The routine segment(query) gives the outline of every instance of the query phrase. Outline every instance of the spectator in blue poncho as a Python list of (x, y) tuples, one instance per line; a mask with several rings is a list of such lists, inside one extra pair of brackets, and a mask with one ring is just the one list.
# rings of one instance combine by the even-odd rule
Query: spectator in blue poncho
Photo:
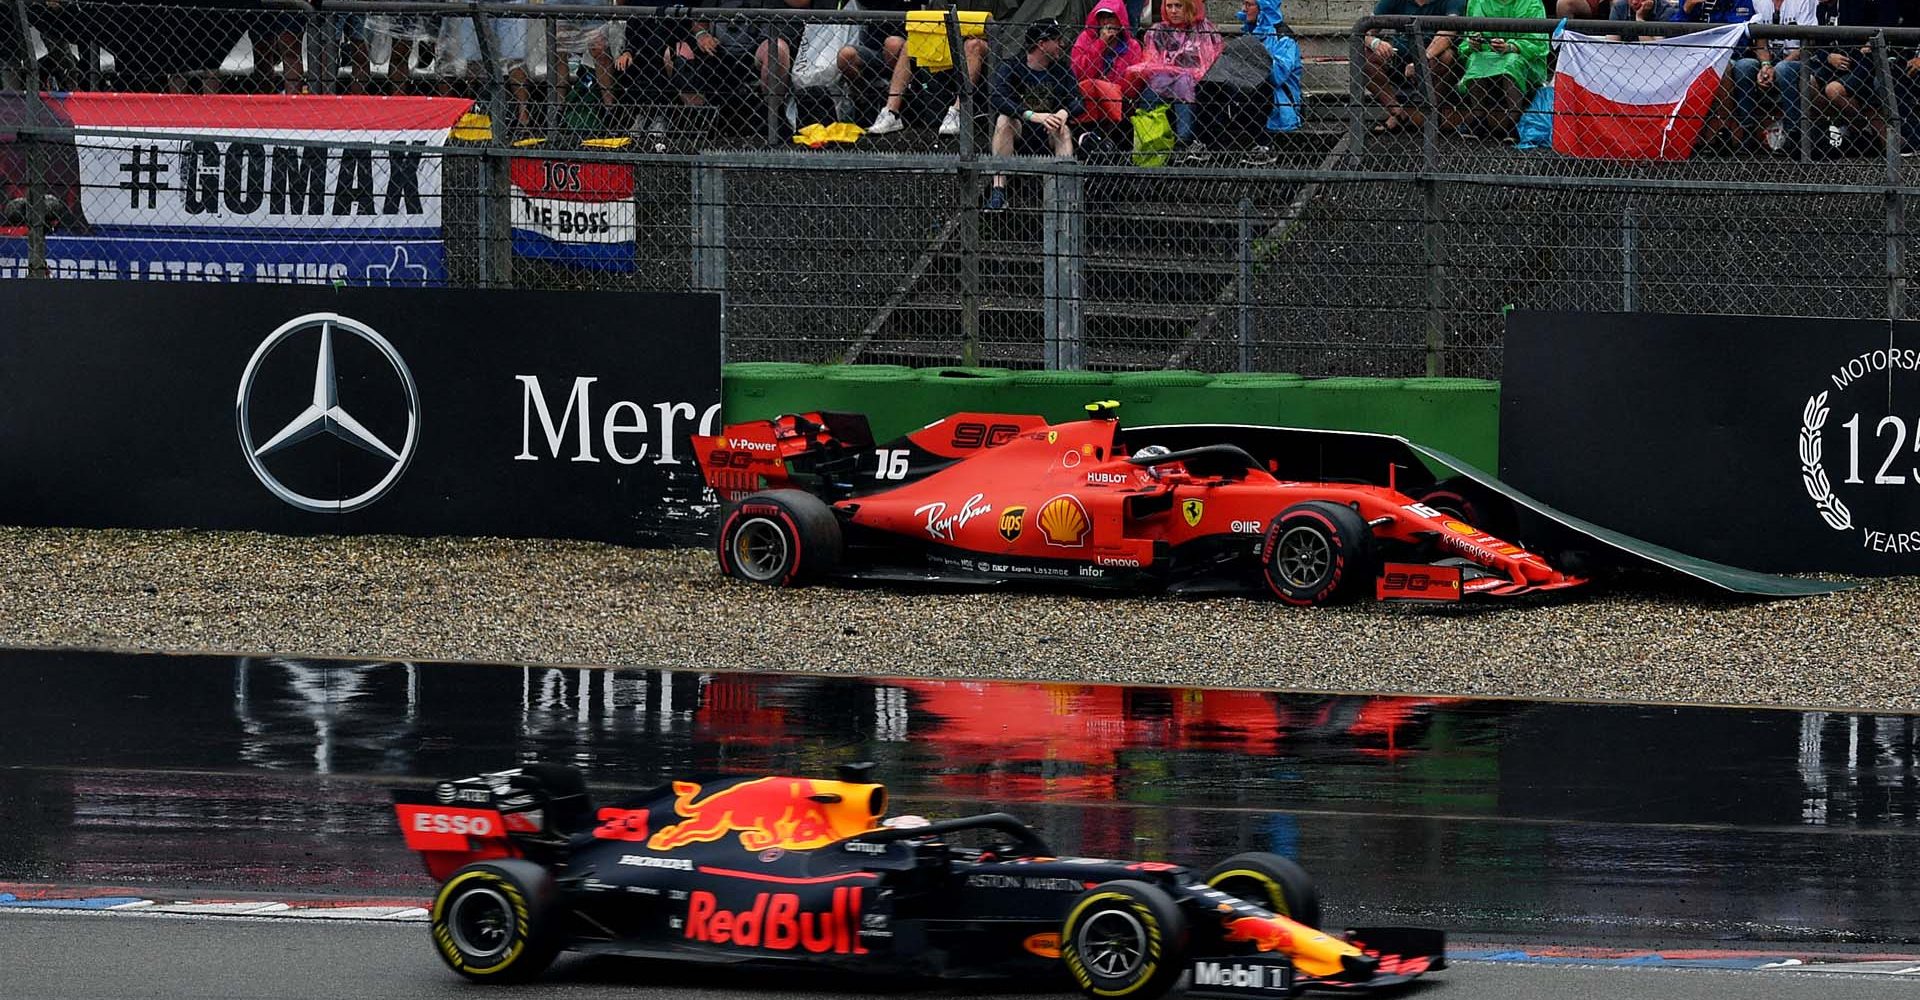
[(1270, 57), (1269, 69), (1274, 88), (1273, 107), (1265, 125), (1269, 131), (1294, 131), (1300, 124), (1302, 58), (1297, 41), (1284, 31), (1281, 0), (1243, 0), (1240, 18), (1244, 29), (1260, 41)]

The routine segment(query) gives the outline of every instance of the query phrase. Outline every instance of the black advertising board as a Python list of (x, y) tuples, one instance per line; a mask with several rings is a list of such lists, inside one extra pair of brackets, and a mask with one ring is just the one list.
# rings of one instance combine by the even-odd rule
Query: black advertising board
[(1500, 426), (1501, 478), (1546, 503), (1621, 532), (1708, 559), (1771, 572), (1832, 571), (1868, 575), (1920, 573), (1920, 327), (1910, 323), (1809, 318), (1517, 312), (1507, 318)]
[(706, 524), (688, 436), (718, 426), (721, 364), (716, 296), (572, 291), (496, 291), (45, 280), (0, 282), (0, 523), (76, 527), (189, 527), (297, 533), (473, 534), (650, 543), (698, 534)]

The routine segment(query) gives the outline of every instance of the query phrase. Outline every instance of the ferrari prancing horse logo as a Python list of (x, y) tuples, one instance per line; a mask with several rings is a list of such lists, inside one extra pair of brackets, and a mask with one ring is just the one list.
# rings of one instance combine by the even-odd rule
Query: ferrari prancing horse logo
[(1191, 527), (1199, 525), (1204, 513), (1204, 501), (1199, 499), (1187, 499), (1181, 504), (1182, 513), (1187, 524)]

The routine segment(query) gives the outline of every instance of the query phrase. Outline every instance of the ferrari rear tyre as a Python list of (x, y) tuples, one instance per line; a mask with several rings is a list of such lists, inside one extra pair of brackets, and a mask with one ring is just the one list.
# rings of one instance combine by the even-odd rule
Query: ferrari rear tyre
[(1321, 919), (1321, 904), (1311, 876), (1299, 865), (1288, 858), (1265, 852), (1250, 852), (1231, 857), (1216, 865), (1205, 874), (1204, 881), (1213, 888), (1311, 927), (1319, 927)]
[(1343, 505), (1324, 501), (1307, 501), (1288, 508), (1268, 526), (1261, 550), (1262, 572), (1271, 591), (1281, 600), (1294, 605), (1317, 605), (1343, 602), (1364, 593), (1375, 574), (1376, 555), (1371, 529), (1356, 511)]
[(746, 581), (782, 586), (801, 586), (831, 573), (840, 563), (843, 543), (839, 522), (830, 506), (816, 496), (800, 490), (777, 490), (752, 494), (728, 511), (721, 528), (718, 553), (722, 572)]
[(525, 982), (537, 976), (550, 964), (563, 945), (559, 927), (558, 890), (550, 873), (536, 864), (518, 859), (475, 863), (457, 870), (442, 886), (431, 909), (430, 928), (436, 951), (449, 968), (476, 982)]
[(1126, 880), (1104, 883), (1084, 893), (1075, 901), (1062, 927), (1060, 948), (1062, 961), (1082, 992), (1091, 997), (1159, 998), (1169, 991), (1184, 973), (1188, 949), (1188, 928), (1185, 916), (1168, 893), (1146, 882)]

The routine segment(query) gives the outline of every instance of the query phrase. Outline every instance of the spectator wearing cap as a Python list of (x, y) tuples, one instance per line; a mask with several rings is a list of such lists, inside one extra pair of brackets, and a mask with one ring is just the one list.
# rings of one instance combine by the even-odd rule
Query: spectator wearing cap
[[(1387, 113), (1385, 121), (1375, 127), (1374, 132), (1390, 132), (1424, 123), (1422, 113), (1406, 106), (1416, 99), (1417, 66), (1412, 48), (1415, 36), (1410, 32), (1395, 32), (1384, 37), (1372, 31), (1366, 35), (1364, 72), (1367, 92)], [(1462, 71), (1456, 47), (1458, 32), (1436, 30), (1426, 44), (1426, 57), (1435, 95), (1446, 95), (1456, 87)], [(1463, 16), (1466, 12), (1467, 0), (1378, 0), (1374, 9), (1375, 16)]]
[[(1084, 107), (1078, 84), (1067, 66), (1062, 28), (1052, 19), (1032, 24), (1026, 31), (1025, 58), (1004, 60), (996, 68), (989, 89), (990, 104), (996, 115), (990, 148), (995, 157), (1019, 154), (1073, 156), (1071, 122), (1081, 115)], [(992, 212), (1006, 208), (1007, 202), (1005, 175), (994, 175), (986, 209)]]
[(1137, 83), (1128, 72), (1143, 59), (1143, 46), (1133, 35), (1126, 5), (1122, 0), (1098, 0), (1088, 15), (1083, 29), (1075, 41), (1071, 55), (1072, 68), (1092, 119), (1117, 123), (1122, 120), (1124, 104)]
[[(1467, 99), (1468, 122), (1459, 129), (1463, 135), (1480, 134), (1498, 138), (1511, 136), (1533, 90), (1545, 79), (1549, 50), (1549, 39), (1544, 33), (1506, 33), (1468, 32), (1460, 47), (1465, 63), (1458, 89)], [(1544, 14), (1543, 0), (1469, 0), (1467, 16), (1485, 18), (1541, 18)]]
[(1142, 103), (1149, 107), (1162, 103), (1170, 104), (1170, 116), (1176, 137), (1184, 143), (1191, 143), (1194, 130), (1194, 104), (1197, 85), (1218, 57), (1224, 43), (1216, 28), (1205, 16), (1200, 0), (1161, 0), (1162, 19), (1154, 23), (1144, 34), (1144, 58), (1129, 73), (1144, 86)]

